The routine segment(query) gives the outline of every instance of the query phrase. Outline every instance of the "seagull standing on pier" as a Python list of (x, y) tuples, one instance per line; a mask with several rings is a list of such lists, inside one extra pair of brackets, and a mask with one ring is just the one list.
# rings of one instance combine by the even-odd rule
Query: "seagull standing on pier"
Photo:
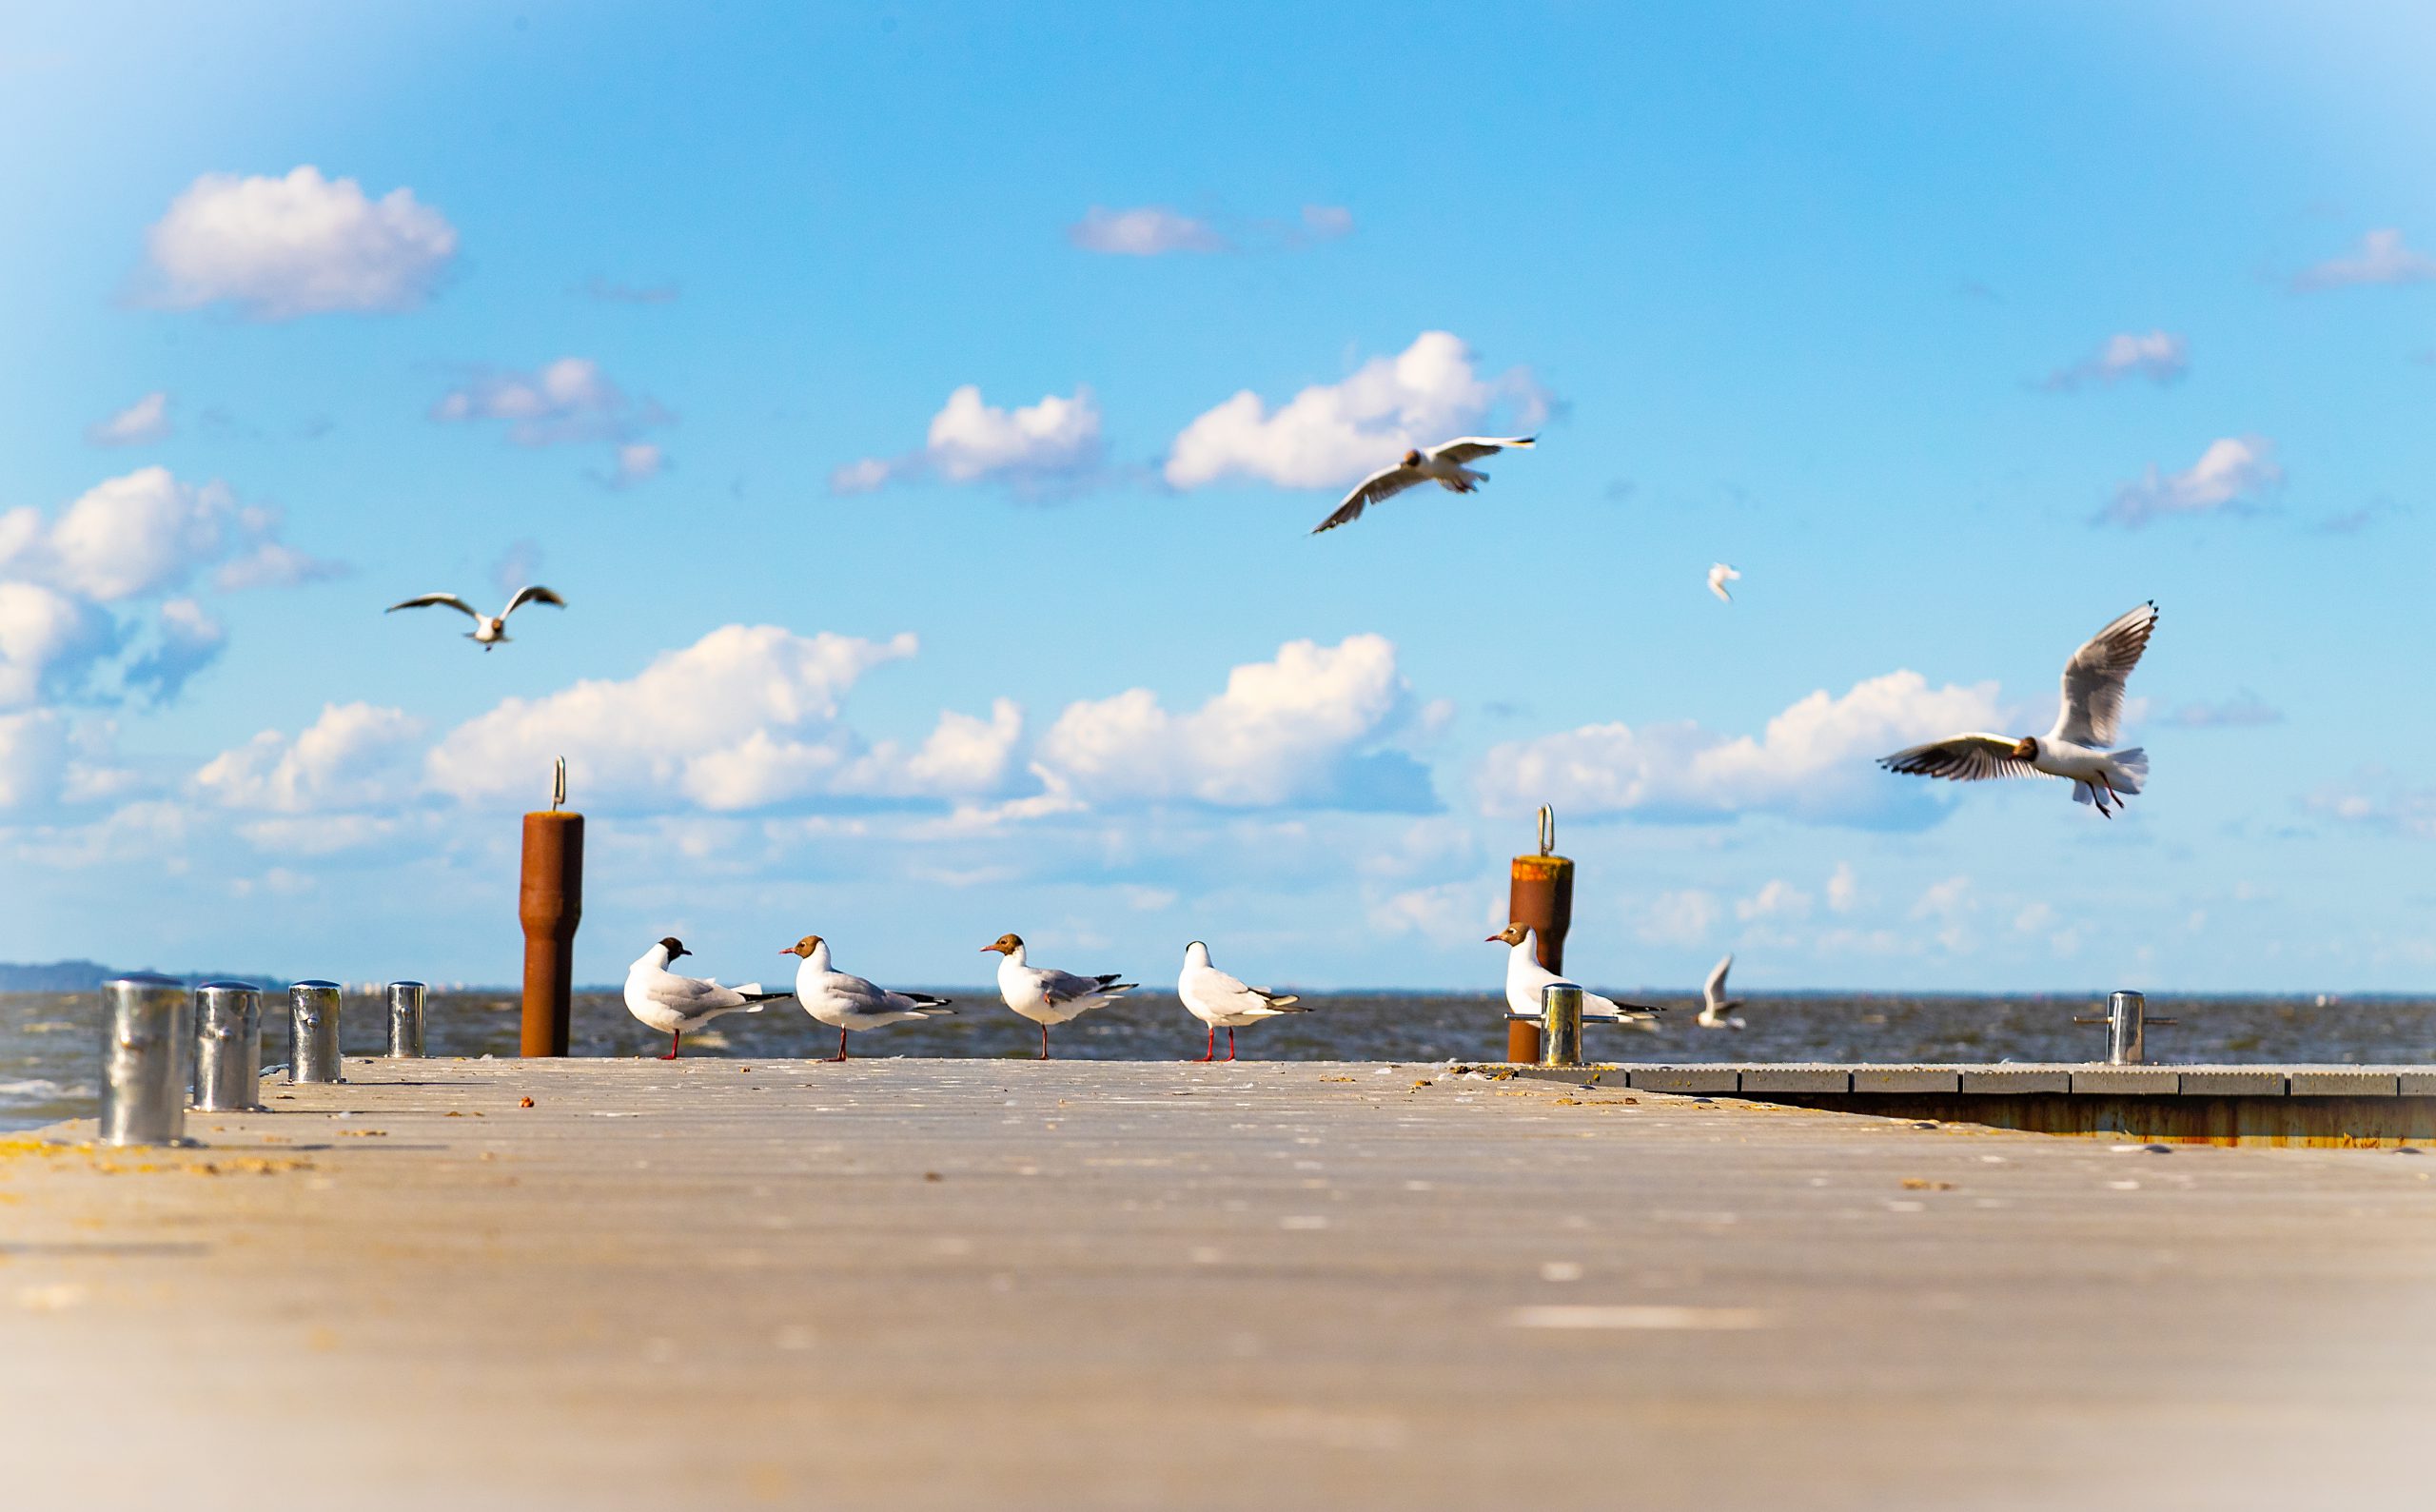
[[(1518, 921), (1485, 939), (1509, 945), (1504, 988), (1510, 1016), (1537, 1020), (1542, 1016), (1542, 990), (1551, 985), (1581, 986), (1571, 979), (1555, 974), (1541, 964), (1534, 950), (1532, 928)], [(1582, 989), (1582, 1019), (1627, 1024), (1655, 1033), (1657, 1008), (1634, 1004), (1621, 1004)]]
[(392, 605), (385, 613), (410, 608), (442, 605), (457, 609), (475, 620), (475, 628), (465, 634), (487, 652), (498, 644), (506, 643), (505, 621), (516, 610), (530, 601), (564, 608), (564, 600), (554, 591), (544, 586), (530, 585), (521, 589), (498, 616), (486, 616), (457, 596), (444, 593), (426, 594)]
[(1466, 437), (1450, 441), (1429, 449), (1409, 449), (1399, 462), (1379, 470), (1356, 485), (1333, 513), (1311, 532), (1318, 534), (1359, 519), (1365, 508), (1424, 482), (1435, 481), (1447, 490), (1463, 494), (1472, 493), (1489, 478), (1464, 465), (1509, 448), (1525, 449), (1535, 447), (1536, 437), (1507, 438)]
[(1742, 1006), (1742, 1000), (1726, 998), (1725, 993), (1727, 977), (1734, 958), (1730, 952), (1711, 971), (1702, 988), (1703, 1006), (1695, 1022), (1701, 1028), (1740, 1031), (1747, 1026), (1740, 1016), (1732, 1014), (1731, 1011)]
[(832, 1061), (848, 1060), (848, 1031), (871, 1029), (909, 1020), (953, 1013), (946, 997), (885, 990), (865, 979), (833, 970), (828, 943), (820, 936), (808, 934), (781, 952), (800, 956), (794, 995), (812, 1017), (840, 1031), (839, 1052)]
[(1052, 969), (1033, 967), (1028, 964), (1024, 940), (1010, 932), (980, 950), (1002, 954), (1002, 960), (995, 976), (1003, 997), (1010, 1010), (1040, 1026), (1040, 1060), (1050, 1059), (1048, 1028), (1052, 1024), (1063, 1024), (1092, 1009), (1110, 1004), (1139, 984), (1119, 981), (1119, 973), (1081, 976)]
[(758, 982), (725, 988), (713, 979), (697, 979), (675, 973), (667, 969), (675, 959), (691, 953), (674, 936), (660, 939), (630, 966), (622, 994), (630, 1014), (646, 1026), (672, 1034), (671, 1051), (659, 1060), (678, 1059), (682, 1032), (698, 1029), (715, 1018), (730, 1012), (759, 1012), (763, 1002), (790, 995), (784, 992), (764, 992)]
[(2074, 653), (2063, 672), (2061, 708), (2053, 728), (2045, 736), (2014, 736), (1972, 732), (1901, 751), (1879, 761), (1889, 771), (1963, 781), (2045, 775), (2071, 779), (2075, 803), (2094, 804), (2101, 816), (2112, 817), (2107, 800), (2121, 808), (2124, 795), (2141, 794), (2150, 767), (2144, 749), (2108, 750), (2117, 736), (2128, 677), (2144, 653), (2159, 615), (2151, 600), (2112, 620)]
[(1209, 1027), (1208, 1048), (1202, 1061), (1215, 1061), (1215, 1032), (1222, 1026), (1228, 1031), (1229, 1062), (1236, 1058), (1234, 1030), (1269, 1017), (1310, 1011), (1298, 1006), (1299, 997), (1251, 986), (1212, 967), (1208, 945), (1196, 940), (1188, 945), (1178, 983), (1178, 994), (1187, 1010)]

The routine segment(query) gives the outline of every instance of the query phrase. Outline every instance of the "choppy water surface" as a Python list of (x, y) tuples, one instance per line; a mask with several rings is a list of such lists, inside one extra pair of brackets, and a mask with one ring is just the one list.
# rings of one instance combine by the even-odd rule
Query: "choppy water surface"
[[(1589, 1026), (1585, 1050), (1594, 1058), (1666, 1060), (2080, 1061), (2103, 1055), (2103, 1027), (2073, 1025), (2073, 1014), (2103, 1011), (2091, 997), (1802, 994), (1755, 998), (1742, 1011), (1750, 1027), (1742, 1032), (1699, 1031), (1681, 1006), (1657, 1034)], [(2306, 998), (2151, 998), (2151, 1011), (2181, 1022), (2150, 1032), (2151, 1060), (2188, 1063), (2436, 1063), (2436, 998), (2369, 997), (2319, 1005)], [(1482, 994), (1306, 994), (1311, 1011), (1239, 1031), (1240, 1051), (1255, 1059), (1414, 1061), (1503, 1057), (1503, 1000)], [(0, 1127), (26, 1127), (92, 1112), (99, 1055), (99, 994), (0, 994)], [(1145, 992), (1052, 1031), (1052, 1051), (1063, 1059), (1167, 1059), (1200, 1056), (1205, 1033), (1170, 994)], [(987, 989), (958, 992), (957, 1017), (895, 1026), (855, 1036), (856, 1053), (974, 1057), (1032, 1055), (1037, 1030), (1006, 1011)], [(731, 1015), (686, 1042), (685, 1053), (758, 1059), (833, 1054), (836, 1032), (813, 1022), (791, 1003), (775, 1003), (756, 1015)], [(519, 1012), (509, 994), (435, 995), (427, 1010), (427, 1047), (434, 1055), (516, 1054)], [(583, 994), (575, 1001), (573, 1049), (579, 1055), (627, 1056), (664, 1051), (667, 1040), (638, 1026), (612, 994)], [(348, 999), (342, 1034), (348, 1053), (377, 1053), (383, 1046), (383, 1006), (375, 999)], [(285, 997), (266, 997), (265, 1065), (285, 1060)]]

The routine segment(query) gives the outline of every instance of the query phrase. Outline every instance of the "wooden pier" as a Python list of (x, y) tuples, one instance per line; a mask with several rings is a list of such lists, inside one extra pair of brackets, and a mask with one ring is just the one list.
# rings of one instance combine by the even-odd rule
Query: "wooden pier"
[(2128, 1146), (1413, 1066), (879, 1061), (355, 1061), (342, 1086), (265, 1085), (268, 1112), (193, 1116), (197, 1149), (96, 1150), (77, 1124), (0, 1144), (0, 1480), (11, 1507), (2058, 1507), (2110, 1502), (2277, 1509), (2426, 1497), (2425, 1432), (2436, 1393), (2436, 1154)]

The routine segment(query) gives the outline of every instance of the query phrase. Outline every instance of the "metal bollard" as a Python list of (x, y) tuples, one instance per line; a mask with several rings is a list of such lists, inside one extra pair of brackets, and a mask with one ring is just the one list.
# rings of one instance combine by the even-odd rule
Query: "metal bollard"
[(1549, 984), (1542, 989), (1542, 1045), (1539, 1064), (1544, 1067), (1572, 1068), (1581, 1065), (1582, 988), (1568, 984)]
[[(1543, 805), (1539, 811), (1539, 841), (1537, 854), (1513, 857), (1510, 870), (1508, 919), (1528, 925), (1534, 930), (1535, 954), (1542, 965), (1554, 973), (1562, 972), (1564, 940), (1569, 928), (1575, 865), (1570, 859), (1554, 854), (1555, 835), (1553, 809)], [(1508, 1019), (1508, 1062), (1520, 1065), (1542, 1061), (1542, 1028), (1526, 1019)]]
[(388, 1056), (392, 1058), (422, 1058), (424, 1053), (424, 1017), (426, 986), (418, 980), (389, 983), (386, 992), (388, 1013)]
[(2145, 1028), (2176, 1025), (2178, 1020), (2150, 1017), (2146, 1013), (2144, 993), (2133, 991), (2118, 991), (2110, 993), (2108, 1012), (2104, 1018), (2076, 1016), (2073, 1022), (2091, 1024), (2105, 1023), (2109, 1029), (2108, 1065), (2137, 1065), (2145, 1063)]
[(162, 975), (140, 974), (110, 980), (104, 985), (105, 1011), (104, 1070), (100, 1106), (100, 1140), (115, 1146), (172, 1144), (183, 1140), (185, 1101), (193, 1068), (193, 1029), (190, 998), (183, 983)]
[(196, 1058), (193, 1108), (207, 1111), (238, 1111), (259, 1108), (259, 1083), (261, 1072), (261, 1001), (258, 990), (243, 983), (210, 982), (194, 990), (194, 1008)]
[(525, 939), (521, 1053), (525, 1056), (565, 1056), (570, 1049), (572, 947), (580, 919), (584, 821), (581, 815), (560, 809), (565, 797), (565, 763), (561, 757), (556, 765), (551, 811), (527, 813), (523, 818), (519, 913)]
[(335, 1083), (343, 1081), (340, 1032), (342, 992), (338, 984), (317, 979), (293, 984), (289, 991), (289, 1056), (288, 1080), (292, 1083)]

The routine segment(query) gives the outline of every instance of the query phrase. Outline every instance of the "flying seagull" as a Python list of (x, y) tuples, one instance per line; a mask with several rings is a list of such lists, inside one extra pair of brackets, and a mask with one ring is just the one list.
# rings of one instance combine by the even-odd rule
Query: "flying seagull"
[(1118, 972), (1086, 977), (1028, 964), (1024, 940), (1010, 932), (980, 950), (1003, 955), (996, 976), (1003, 998), (1011, 1011), (1040, 1025), (1040, 1059), (1050, 1059), (1048, 1026), (1067, 1022), (1087, 1011), (1113, 1001), (1138, 985), (1121, 981)]
[(2100, 815), (2110, 817), (2109, 798), (2119, 808), (2125, 795), (2141, 794), (2150, 767), (2144, 749), (2108, 750), (2117, 736), (2128, 677), (2144, 652), (2159, 616), (2151, 600), (2112, 621), (2073, 654), (2063, 672), (2061, 708), (2054, 726), (2046, 736), (2014, 737), (1972, 732), (1902, 751), (1880, 760), (1889, 771), (1961, 781), (2047, 775), (2072, 779), (2075, 803), (2094, 804)]
[(676, 958), (691, 953), (673, 936), (658, 941), (631, 965), (622, 994), (631, 1015), (648, 1027), (672, 1033), (672, 1047), (664, 1060), (677, 1059), (682, 1032), (698, 1029), (715, 1018), (733, 1011), (758, 1012), (762, 1002), (790, 995), (764, 992), (757, 983), (724, 988), (714, 979), (696, 979), (667, 970)]
[(1731, 602), (1733, 598), (1724, 585), (1728, 580), (1739, 580), (1742, 575), (1729, 564), (1719, 562), (1713, 564), (1707, 571), (1707, 584), (1710, 591), (1722, 601)]
[(1430, 481), (1460, 494), (1473, 493), (1488, 477), (1463, 464), (1512, 448), (1532, 449), (1537, 438), (1488, 438), (1467, 437), (1449, 441), (1432, 448), (1408, 450), (1399, 462), (1374, 473), (1354, 487), (1336, 510), (1311, 533), (1317, 534), (1357, 520), (1366, 507)]
[[(1510, 946), (1504, 986), (1510, 1017), (1537, 1020), (1543, 1016), (1542, 990), (1549, 985), (1579, 986), (1577, 982), (1549, 971), (1538, 961), (1531, 927), (1517, 921), (1485, 940)], [(1583, 989), (1581, 1013), (1582, 1019), (1624, 1024), (1655, 1032), (1657, 1008), (1635, 1004), (1621, 1004)]]
[(1202, 1061), (1215, 1061), (1215, 1031), (1222, 1026), (1229, 1031), (1229, 1061), (1236, 1059), (1234, 1031), (1264, 1018), (1310, 1011), (1297, 1006), (1298, 996), (1251, 986), (1212, 967), (1207, 944), (1196, 940), (1188, 946), (1178, 983), (1178, 996), (1187, 1010), (1208, 1026), (1208, 1048)]
[(531, 585), (520, 590), (502, 611), (495, 617), (484, 615), (455, 595), (441, 593), (427, 594), (392, 605), (386, 612), (425, 606), (443, 605), (457, 609), (475, 620), (476, 626), (466, 636), (481, 645), (486, 652), (498, 643), (506, 643), (505, 621), (517, 609), (529, 602), (539, 602), (563, 608), (565, 602), (556, 592), (544, 586)]
[(821, 936), (808, 934), (781, 952), (799, 956), (795, 995), (802, 1007), (817, 1021), (840, 1029), (839, 1053), (832, 1059), (842, 1061), (848, 1059), (847, 1037), (850, 1030), (864, 1030), (936, 1014), (953, 1014), (952, 1000), (929, 994), (894, 992), (833, 969), (829, 946)]
[(1739, 1031), (1745, 1027), (1745, 1020), (1730, 1011), (1742, 1005), (1742, 1000), (1726, 998), (1725, 994), (1727, 975), (1733, 963), (1733, 956), (1730, 952), (1718, 962), (1706, 979), (1702, 990), (1703, 1005), (1696, 1020), (1699, 1027), (1709, 1029), (1722, 1028)]

